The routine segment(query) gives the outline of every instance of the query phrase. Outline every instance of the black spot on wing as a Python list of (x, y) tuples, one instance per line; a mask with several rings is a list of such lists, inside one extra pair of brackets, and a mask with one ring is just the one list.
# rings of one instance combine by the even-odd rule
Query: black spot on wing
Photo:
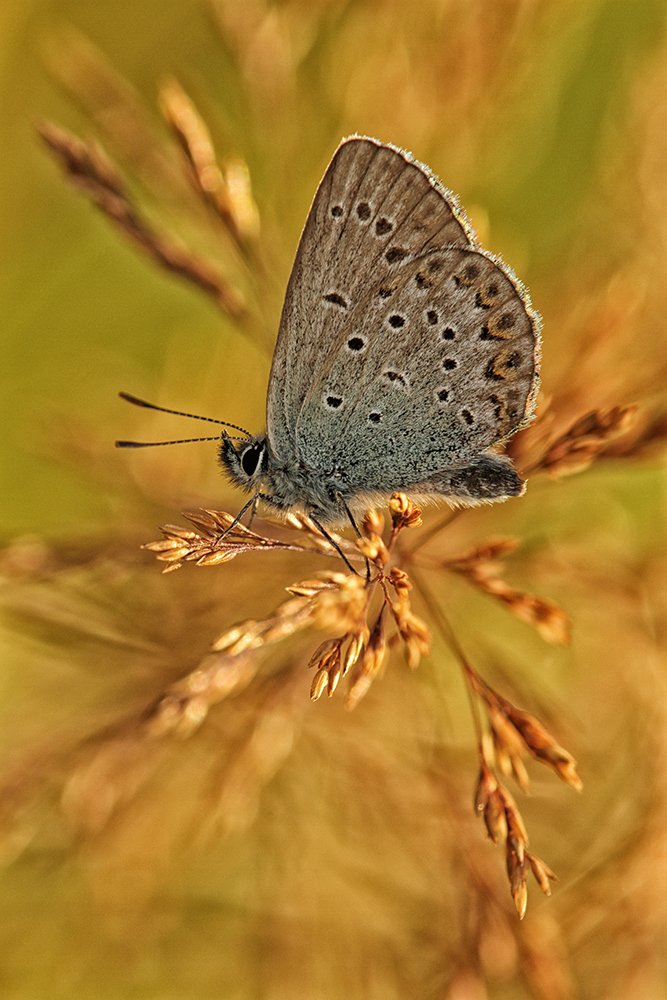
[(392, 247), (386, 252), (385, 257), (386, 261), (390, 264), (396, 263), (409, 255), (409, 251), (400, 247)]
[(346, 301), (343, 296), (335, 292), (334, 292), (323, 295), (324, 300), (332, 304), (339, 306), (344, 309), (347, 309), (348, 306)]

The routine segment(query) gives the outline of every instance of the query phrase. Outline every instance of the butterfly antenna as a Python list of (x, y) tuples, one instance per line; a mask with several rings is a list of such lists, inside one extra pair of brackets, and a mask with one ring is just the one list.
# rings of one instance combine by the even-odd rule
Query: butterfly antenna
[[(128, 402), (134, 405), (170, 414), (183, 416), (188, 418), (211, 422), (231, 428), (239, 431), (251, 441), (253, 436), (246, 430), (236, 425), (209, 417), (205, 417), (181, 411), (178, 411), (153, 404), (125, 392), (119, 392), (119, 397)], [(214, 440), (217, 438), (200, 438), (196, 439), (186, 439), (191, 441), (206, 440)], [(118, 446), (132, 446), (131, 444), (123, 443), (119, 443)], [(165, 444), (182, 442), (158, 442)]]
[[(170, 445), (182, 443), (190, 443), (206, 441), (220, 441), (220, 435), (212, 437), (201, 437), (189, 439), (181, 439), (165, 441), (147, 442), (143, 442), (123, 440), (117, 440), (114, 445), (118, 448), (137, 448)], [(245, 441), (244, 438), (232, 437), (227, 440), (238, 441)]]

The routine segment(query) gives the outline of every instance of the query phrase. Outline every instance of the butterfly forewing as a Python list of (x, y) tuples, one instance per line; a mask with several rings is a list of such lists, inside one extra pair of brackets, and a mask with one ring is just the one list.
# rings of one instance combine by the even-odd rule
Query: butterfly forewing
[(351, 314), (360, 311), (372, 306), (369, 289), (379, 298), (401, 282), (401, 273), (419, 254), (446, 246), (471, 247), (471, 233), (461, 219), (455, 202), (426, 170), (394, 148), (368, 139), (353, 138), (342, 143), (330, 164), (318, 190), (304, 228), (288, 286), (272, 367), (267, 403), (268, 440), (277, 458), (301, 457), (297, 422), (314, 379), (340, 355), (341, 338), (349, 327)]

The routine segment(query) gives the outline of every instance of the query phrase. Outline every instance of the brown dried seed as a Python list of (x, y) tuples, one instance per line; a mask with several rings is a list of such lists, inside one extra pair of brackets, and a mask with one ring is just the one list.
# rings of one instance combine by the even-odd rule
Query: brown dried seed
[(335, 661), (328, 666), (327, 673), (328, 678), (327, 691), (329, 698), (333, 695), (337, 686), (342, 673), (340, 659), (340, 649), (339, 654)]
[(547, 641), (556, 644), (568, 645), (570, 641), (568, 617), (562, 609), (552, 601), (518, 590), (496, 575), (491, 575), (487, 572), (480, 572), (472, 568), (468, 571), (459, 569), (469, 580), (482, 590), (505, 603), (509, 611), (522, 621), (536, 628)]
[[(217, 526), (226, 530), (231, 527), (235, 519), (233, 515), (223, 511), (218, 511), (210, 509), (205, 509), (204, 513), (209, 515)], [(236, 526), (240, 525), (239, 521)]]
[(545, 639), (553, 644), (569, 645), (570, 641), (569, 619), (563, 610), (553, 602), (539, 596), (524, 593), (508, 588), (507, 595), (500, 595), (505, 601), (510, 611), (519, 619), (535, 627)]
[(263, 633), (263, 640), (264, 644), (273, 643), (293, 634), (296, 631), (302, 627), (304, 623), (302, 621), (293, 619), (277, 618), (274, 624), (267, 623), (267, 627)]
[(347, 585), (349, 580), (358, 581), (358, 577), (352, 577), (348, 574), (332, 570), (324, 570), (317, 573), (317, 578), (330, 586), (341, 587)]
[(361, 660), (359, 671), (351, 687), (346, 700), (346, 708), (352, 709), (367, 692), (373, 679), (382, 672), (386, 650), (385, 634), (383, 620), (384, 605), (372, 630)]
[(181, 546), (170, 549), (172, 550), (159, 552), (156, 557), (160, 561), (169, 561), (186, 558), (191, 552), (190, 546)]
[[(227, 651), (229, 655), (235, 656), (242, 652), (248, 648), (253, 648), (257, 645), (257, 641), (263, 630), (265, 623), (248, 620), (241, 625), (240, 633), (232, 644), (227, 646)], [(212, 647), (213, 651), (217, 651), (217, 644)]]
[(335, 631), (341, 633), (357, 632), (365, 617), (366, 599), (365, 582), (363, 578), (351, 575), (342, 577), (342, 581), (337, 587), (329, 588), (314, 596), (312, 606), (314, 619), (318, 627), (325, 631)]
[(513, 754), (508, 754), (508, 758), (510, 763), (510, 773), (522, 791), (527, 795), (530, 791), (530, 781), (527, 770), (520, 756)]
[(443, 565), (451, 571), (461, 574), (481, 590), (503, 602), (511, 613), (524, 622), (536, 628), (546, 640), (554, 644), (568, 645), (570, 641), (568, 617), (558, 605), (547, 599), (520, 591), (498, 576), (494, 561), (516, 548), (519, 543), (514, 539), (494, 539), (453, 559), (444, 560)]
[(581, 792), (583, 789), (583, 784), (579, 776), (576, 771), (576, 761), (568, 755), (564, 757), (565, 752), (561, 750), (561, 759), (554, 765), (555, 769), (561, 778), (575, 790)]
[(174, 728), (175, 735), (184, 739), (193, 734), (203, 723), (208, 713), (209, 707), (205, 699), (196, 697), (187, 701), (184, 705), (180, 716)]
[(366, 673), (360, 673), (355, 680), (348, 693), (345, 702), (345, 707), (348, 711), (354, 709), (359, 701), (364, 697), (371, 685), (373, 680), (372, 674)]
[(336, 663), (340, 660), (340, 645), (337, 643), (333, 649), (324, 654), (321, 660), (321, 666), (329, 671), (335, 668)]
[(384, 529), (384, 518), (380, 512), (375, 508), (371, 508), (366, 513), (362, 521), (361, 530), (368, 538), (374, 535), (381, 536)]
[(521, 734), (492, 699), (487, 705), (487, 711), (496, 749), (503, 749), (510, 753), (520, 755), (525, 752), (526, 746)]
[(503, 699), (502, 706), (504, 712), (514, 728), (518, 731), (526, 745), (535, 752), (546, 747), (556, 746), (555, 741), (540, 721), (533, 715), (516, 708), (509, 702)]
[(405, 648), (407, 664), (410, 670), (416, 670), (420, 663), (422, 657), (426, 655), (423, 644), (414, 638), (408, 638), (405, 642)]
[(484, 806), (483, 813), (484, 822), (489, 836), (494, 844), (503, 843), (506, 841), (508, 834), (508, 825), (506, 813), (503, 800), (498, 787), (490, 792)]
[(204, 510), (199, 510), (195, 511), (186, 511), (182, 513), (184, 517), (201, 530), (209, 534), (215, 531), (218, 526), (214, 518)]
[(383, 539), (378, 535), (371, 535), (367, 537), (356, 538), (355, 543), (357, 548), (365, 557), (374, 562), (378, 561), (384, 565), (389, 561), (389, 553)]
[(227, 550), (228, 551), (218, 550), (218, 551), (207, 553), (199, 557), (196, 562), (197, 565), (217, 565), (229, 561), (237, 556), (240, 552)]
[(369, 636), (368, 628), (364, 626), (364, 628), (352, 636), (344, 657), (342, 664), (342, 675), (345, 676), (351, 667), (356, 663), (364, 648)]
[(410, 638), (423, 645), (424, 651), (423, 655), (427, 655), (432, 641), (432, 635), (426, 623), (418, 616), (414, 612), (410, 611), (407, 617), (406, 626), (406, 630)]
[(626, 432), (635, 421), (638, 411), (637, 406), (618, 406), (605, 410), (595, 410), (583, 416), (552, 444), (537, 464), (537, 469), (545, 469), (556, 478), (582, 471), (593, 462), (604, 448), (608, 440)]
[[(321, 643), (311, 659), (309, 666), (318, 666), (318, 676), (324, 671), (327, 676), (327, 690), (330, 698), (332, 696), (342, 675), (341, 659), (340, 650), (347, 636), (337, 639), (328, 639)], [(314, 691), (319, 690), (319, 685), (314, 680), (311, 689), (311, 699)], [(322, 693), (320, 689), (318, 696)]]
[(285, 601), (277, 608), (275, 613), (277, 617), (296, 617), (301, 614), (310, 611), (311, 603), (307, 597), (299, 595)]
[(390, 499), (389, 506), (391, 512), (394, 529), (417, 526), (421, 524), (421, 511), (404, 493), (394, 493)]
[(479, 776), (474, 798), (474, 808), (477, 813), (481, 813), (489, 797), (498, 788), (498, 782), (491, 768), (482, 759), (481, 763)]
[(173, 539), (168, 538), (154, 542), (148, 543), (142, 545), (141, 548), (154, 552), (163, 552), (175, 549), (180, 547), (180, 542)]
[(287, 513), (282, 517), (278, 517), (268, 516), (263, 519), (269, 523), (279, 526), (285, 526), (290, 527), (296, 530), (302, 530), (304, 526), (303, 518), (293, 513)]
[(225, 631), (213, 644), (211, 648), (214, 651), (223, 651), (234, 645), (247, 631), (255, 628), (258, 623), (253, 620), (248, 620)]
[(557, 877), (542, 860), (526, 851), (525, 857), (530, 866), (534, 876), (539, 886), (545, 895), (550, 896), (551, 892), (550, 881), (557, 881)]
[(387, 577), (388, 580), (394, 588), (399, 598), (406, 598), (412, 587), (408, 574), (397, 567), (392, 567)]
[(519, 855), (523, 859), (523, 849), (528, 843), (528, 837), (524, 822), (513, 798), (507, 789), (500, 785), (498, 791), (502, 799), (507, 820), (508, 828), (508, 839), (512, 840)]
[(330, 589), (331, 585), (319, 580), (307, 580), (292, 585), (286, 588), (288, 592), (298, 596), (311, 597), (325, 589)]
[(510, 887), (511, 892), (519, 918), (523, 919), (527, 907), (526, 860), (523, 856), (519, 858), (513, 846), (508, 839), (506, 850), (506, 864)]
[(164, 533), (172, 537), (187, 540), (200, 539), (199, 535), (191, 529), (186, 528), (181, 526), (169, 524), (161, 527), (161, 529)]
[(405, 644), (408, 663), (411, 669), (416, 669), (422, 657), (429, 654), (432, 641), (432, 636), (424, 621), (411, 612), (407, 588), (403, 588), (399, 595), (399, 601), (393, 601), (386, 596), (384, 601), (389, 607), (398, 627), (401, 638)]
[(238, 230), (245, 239), (254, 240), (259, 236), (260, 222), (259, 212), (252, 196), (249, 170), (244, 160), (236, 159), (225, 164), (225, 178), (229, 205)]
[(364, 663), (373, 664), (373, 670), (376, 671), (379, 663), (382, 659), (386, 650), (385, 634), (382, 609), (371, 632), (364, 656)]
[(169, 564), (162, 569), (162, 574), (166, 574), (173, 571), (180, 569), (183, 564), (180, 560)]
[(397, 491), (391, 497), (388, 505), (392, 513), (401, 516), (412, 508), (412, 503), (406, 495)]
[(467, 572), (477, 564), (496, 562), (517, 549), (521, 544), (521, 540), (516, 538), (508, 538), (498, 537), (489, 539), (479, 545), (467, 550), (460, 555), (443, 561), (447, 568), (461, 572)]
[(327, 655), (342, 641), (339, 639), (327, 639), (322, 642), (313, 653), (309, 661), (308, 666), (309, 669), (322, 664)]
[(403, 636), (406, 646), (408, 665), (410, 669), (416, 669), (422, 657), (429, 656), (432, 639), (431, 634), (424, 622), (411, 612), (404, 628)]
[(324, 669), (320, 669), (315, 675), (311, 684), (310, 697), (312, 701), (318, 701), (328, 684), (328, 672)]
[(556, 771), (563, 780), (576, 790), (581, 791), (583, 786), (581, 780), (576, 771), (576, 760), (565, 750), (559, 746), (543, 725), (535, 716), (517, 709), (504, 699), (500, 699), (503, 707), (512, 725), (519, 733), (529, 751), (535, 759)]

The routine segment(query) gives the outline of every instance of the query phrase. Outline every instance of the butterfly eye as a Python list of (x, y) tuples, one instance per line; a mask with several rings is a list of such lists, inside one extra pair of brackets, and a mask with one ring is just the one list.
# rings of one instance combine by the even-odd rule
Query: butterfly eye
[(250, 477), (256, 472), (263, 453), (263, 448), (253, 445), (245, 449), (241, 457), (241, 466), (245, 474)]

